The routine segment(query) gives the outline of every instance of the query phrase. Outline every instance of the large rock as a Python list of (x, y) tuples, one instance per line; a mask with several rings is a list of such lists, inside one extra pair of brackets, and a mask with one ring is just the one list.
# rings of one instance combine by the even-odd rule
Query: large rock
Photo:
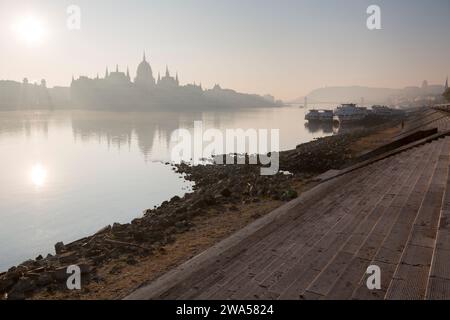
[(57, 268), (54, 272), (51, 273), (54, 280), (62, 282), (63, 281), (67, 280), (67, 279), (69, 275), (67, 272), (67, 267), (59, 267), (61, 268)]
[(15, 282), (14, 280), (10, 278), (3, 277), (1, 278), (0, 279), (0, 294), (6, 293)]
[(63, 242), (59, 242), (55, 244), (55, 250), (56, 254), (60, 254), (65, 252), (66, 250), (66, 248)]
[(123, 231), (127, 228), (127, 225), (126, 224), (114, 223), (111, 229), (112, 229), (112, 232), (115, 233)]
[(25, 299), (27, 293), (29, 293), (36, 289), (36, 283), (31, 278), (25, 277), (21, 277), (18, 281), (12, 288), (8, 293), (8, 299), (15, 300), (21, 300)]
[(85, 263), (81, 263), (80, 265), (79, 263), (80, 270), (82, 274), (89, 274), (93, 272), (93, 269), (89, 264)]
[(53, 276), (52, 272), (47, 272), (39, 275), (38, 279), (36, 280), (36, 284), (39, 286), (46, 286), (51, 283), (53, 282)]
[(228, 188), (226, 188), (221, 191), (221, 195), (224, 197), (229, 197), (233, 194), (232, 193)]
[(16, 281), (21, 277), (27, 272), (29, 271), (28, 267), (24, 266), (17, 266), (19, 267), (14, 267), (10, 268), (6, 274), (5, 273), (4, 278), (9, 279)]

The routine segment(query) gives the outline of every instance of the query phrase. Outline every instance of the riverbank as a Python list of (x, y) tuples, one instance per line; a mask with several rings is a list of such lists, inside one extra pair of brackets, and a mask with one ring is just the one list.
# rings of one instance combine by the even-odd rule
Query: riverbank
[[(59, 243), (55, 245), (56, 254), (30, 260), (0, 275), (0, 293), (8, 292), (8, 299), (118, 299), (124, 297), (139, 286), (150, 281), (209, 247), (315, 185), (313, 177), (330, 169), (337, 169), (352, 163), (359, 153), (383, 144), (400, 131), (400, 127), (393, 123), (380, 129), (360, 130), (350, 133), (320, 139), (299, 146), (295, 149), (280, 153), (280, 169), (289, 173), (281, 172), (274, 176), (259, 176), (259, 166), (241, 165), (218, 166), (214, 165), (191, 167), (183, 164), (173, 168), (178, 172), (185, 173), (189, 179), (195, 182), (194, 193), (186, 194), (183, 198), (175, 197), (156, 208), (146, 211), (143, 217), (134, 220), (129, 224), (116, 224), (106, 227), (95, 234), (66, 245)], [(68, 291), (65, 285), (66, 267), (73, 264), (80, 265), (83, 275), (82, 291)]]

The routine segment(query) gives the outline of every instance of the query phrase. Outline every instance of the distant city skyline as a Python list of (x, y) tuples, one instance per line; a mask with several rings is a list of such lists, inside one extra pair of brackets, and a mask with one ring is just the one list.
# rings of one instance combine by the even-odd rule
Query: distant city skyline
[[(397, 88), (413, 85), (420, 86), (423, 79), (432, 84), (443, 84), (450, 71), (450, 43), (447, 38), (450, 27), (450, 0), (425, 1), (419, 0), (378, 1), (352, 0), (295, 1), (291, 0), (272, 1), (262, 0), (239, 1), (235, 0), (211, 1), (204, 0), (152, 1), (135, 0), (127, 1), (50, 1), (4, 0), (0, 5), (0, 78), (21, 81), (26, 77), (32, 82), (46, 79), (48, 86), (69, 86), (73, 75), (95, 77), (97, 73), (102, 74), (107, 66), (112, 70), (118, 65), (123, 72), (129, 68), (132, 79), (144, 50), (155, 75), (164, 73), (167, 65), (173, 73), (183, 74), (182, 83), (202, 83), (205, 88), (212, 88), (217, 82), (223, 87), (247, 93), (270, 94), (284, 100), (290, 100), (309, 93), (313, 89), (329, 86), (344, 86), (357, 85), (374, 87)], [(24, 44), (13, 29), (14, 24), (25, 16), (35, 17), (42, 25), (42, 34), (36, 27), (28, 37), (42, 37), (40, 43)], [(369, 31), (366, 26), (366, 9), (371, 3), (381, 7), (382, 30)], [(68, 5), (78, 5), (81, 10), (81, 30), (71, 32), (66, 26)]]

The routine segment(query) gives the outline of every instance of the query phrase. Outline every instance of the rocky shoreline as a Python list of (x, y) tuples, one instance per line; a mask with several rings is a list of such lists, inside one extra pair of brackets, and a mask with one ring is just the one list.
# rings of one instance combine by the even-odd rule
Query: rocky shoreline
[[(308, 181), (314, 176), (330, 169), (338, 169), (351, 163), (354, 159), (353, 144), (359, 139), (370, 134), (374, 130), (360, 130), (356, 132), (323, 138), (298, 146), (293, 150), (280, 152), (280, 172), (273, 176), (260, 176), (260, 165), (206, 165), (192, 166), (182, 164), (172, 167), (176, 172), (185, 174), (187, 179), (195, 182), (194, 191), (181, 198), (176, 196), (157, 207), (145, 211), (143, 217), (134, 220), (128, 224), (115, 223), (102, 229), (93, 235), (65, 245), (61, 242), (55, 244), (55, 254), (44, 257), (40, 256), (11, 268), (6, 272), (0, 273), (0, 298), (13, 300), (33, 298), (39, 292), (53, 293), (67, 291), (66, 282), (68, 276), (66, 272), (68, 265), (78, 265), (83, 275), (83, 283), (102, 283), (104, 277), (97, 272), (104, 264), (119, 262), (129, 265), (137, 265), (142, 257), (151, 258), (154, 254), (164, 252), (166, 245), (173, 243), (178, 235), (185, 233), (195, 226), (193, 220), (206, 214), (212, 210), (217, 214), (226, 215), (230, 212), (237, 212), (242, 205), (255, 204), (265, 200), (289, 201), (297, 197), (297, 191), (293, 187), (296, 183)], [(113, 266), (111, 273), (115, 272)]]

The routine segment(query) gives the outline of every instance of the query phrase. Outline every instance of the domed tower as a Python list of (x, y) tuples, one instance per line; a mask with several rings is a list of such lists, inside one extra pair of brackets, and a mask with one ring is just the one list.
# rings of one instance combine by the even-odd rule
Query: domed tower
[(150, 65), (146, 60), (145, 52), (144, 51), (143, 60), (139, 65), (137, 69), (135, 80), (135, 84), (145, 87), (150, 87), (155, 85), (155, 80), (153, 76), (152, 70)]

